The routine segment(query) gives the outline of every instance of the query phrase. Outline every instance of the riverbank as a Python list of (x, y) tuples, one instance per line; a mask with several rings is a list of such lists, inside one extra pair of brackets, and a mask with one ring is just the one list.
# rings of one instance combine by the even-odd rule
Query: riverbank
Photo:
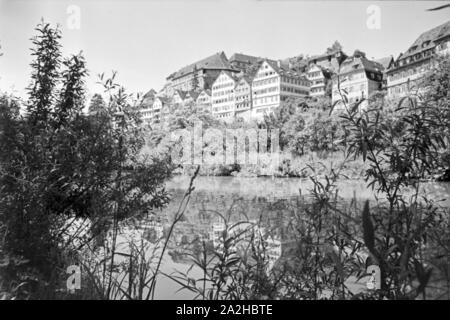
[[(333, 172), (341, 174), (343, 178), (350, 179), (359, 179), (363, 177), (367, 167), (361, 159), (352, 160), (346, 159), (343, 152), (329, 152), (327, 153), (311, 152), (302, 156), (294, 156), (289, 153), (282, 153), (276, 158), (266, 155), (258, 155), (258, 160), (256, 164), (217, 164), (211, 165), (205, 164), (201, 165), (199, 175), (204, 176), (223, 176), (246, 177), (277, 177), (306, 178), (312, 176), (319, 177), (323, 177)], [(196, 165), (184, 165), (177, 168), (173, 174), (192, 175), (196, 168)]]
[[(333, 172), (340, 175), (340, 179), (354, 180), (363, 179), (369, 166), (361, 159), (347, 159), (342, 151), (334, 152), (310, 152), (302, 156), (295, 156), (288, 153), (281, 153), (278, 158), (273, 158), (269, 155), (258, 155), (258, 160), (256, 164), (202, 164), (200, 167), (199, 176), (238, 177), (254, 178), (259, 177), (294, 178), (308, 178), (313, 176), (317, 178), (323, 178), (330, 175)], [(441, 169), (419, 179), (425, 182), (450, 182), (450, 169)], [(181, 165), (173, 171), (173, 175), (181, 175), (192, 176), (198, 165)]]

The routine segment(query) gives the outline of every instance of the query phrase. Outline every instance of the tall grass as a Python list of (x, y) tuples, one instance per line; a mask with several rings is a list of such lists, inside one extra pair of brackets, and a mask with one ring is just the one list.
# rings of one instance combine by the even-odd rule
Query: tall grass
[(144, 219), (130, 220), (112, 224), (112, 228), (102, 240), (100, 245), (86, 247), (79, 256), (79, 262), (82, 266), (84, 277), (83, 282), (89, 285), (82, 290), (93, 298), (109, 300), (145, 300), (154, 299), (158, 277), (161, 273), (161, 266), (171, 240), (175, 226), (182, 219), (190, 200), (191, 195), (194, 190), (193, 184), (200, 168), (197, 168), (172, 220), (167, 234), (153, 243), (145, 239), (145, 231), (137, 224), (142, 224)]

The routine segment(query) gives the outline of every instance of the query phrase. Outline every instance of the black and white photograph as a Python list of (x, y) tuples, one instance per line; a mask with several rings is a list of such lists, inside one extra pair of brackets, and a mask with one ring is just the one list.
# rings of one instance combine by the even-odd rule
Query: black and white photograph
[(158, 317), (192, 318), (281, 316), (283, 300), (298, 309), (309, 300), (450, 300), (450, 1), (166, 0), (0, 0), (0, 300), (152, 300), (155, 305), (168, 301)]

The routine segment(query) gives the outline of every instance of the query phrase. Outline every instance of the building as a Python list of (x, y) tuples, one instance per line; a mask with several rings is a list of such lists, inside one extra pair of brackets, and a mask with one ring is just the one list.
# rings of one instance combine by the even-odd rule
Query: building
[(183, 102), (183, 105), (187, 105), (195, 103), (199, 94), (198, 92), (192, 90), (188, 92), (186, 92)]
[(386, 57), (374, 60), (376, 62), (382, 65), (383, 67), (383, 73), (382, 90), (386, 90), (387, 88), (387, 71), (395, 61), (392, 55)]
[(175, 90), (174, 94), (171, 97), (172, 103), (175, 105), (180, 105), (180, 106), (184, 105), (184, 101), (186, 96), (186, 92), (182, 90)]
[(158, 123), (160, 122), (162, 117), (162, 113), (163, 109), (169, 106), (169, 99), (168, 99), (164, 97), (157, 97), (154, 102), (153, 105), (153, 122)]
[(206, 58), (184, 67), (168, 76), (167, 79), (167, 84), (168, 88), (166, 89), (167, 95), (172, 95), (170, 91), (181, 90), (185, 91), (185, 92), (193, 90), (210, 89), (210, 85), (217, 77), (221, 71), (227, 71), (235, 73), (239, 71), (233, 68), (229, 62), (224, 52), (220, 52)]
[(211, 91), (212, 90), (207, 89), (203, 89), (197, 97), (196, 104), (197, 104), (197, 108), (201, 109), (200, 110), (212, 112)]
[(405, 53), (401, 53), (399, 56), (387, 71), (387, 90), (390, 97), (402, 96), (410, 92), (415, 88), (417, 83), (431, 68), (432, 58), (437, 54), (448, 54), (450, 43), (450, 20), (444, 24), (438, 26), (421, 34), (408, 49)]
[(308, 59), (308, 65), (316, 65), (324, 69), (329, 70), (334, 73), (337, 73), (339, 68), (340, 63), (346, 59), (347, 55), (341, 50), (333, 50), (335, 51), (330, 51), (320, 55), (316, 55), (309, 58)]
[(157, 94), (157, 93), (154, 89), (150, 89), (142, 98), (141, 104), (144, 106), (151, 106), (153, 103)]
[(211, 97), (212, 105), (212, 114), (217, 118), (221, 120), (227, 121), (231, 121), (234, 117), (235, 113), (235, 88), (237, 80), (236, 81), (235, 75), (228, 71), (222, 71), (219, 75), (215, 81), (212, 86), (212, 93)]
[(147, 105), (142, 109), (140, 110), (141, 116), (141, 118), (144, 122), (145, 123), (149, 124), (154, 123), (159, 123), (161, 119), (161, 111), (162, 111), (164, 107), (169, 105), (169, 101), (167, 98), (163, 97), (157, 97), (159, 96), (155, 97), (152, 105), (151, 106), (147, 106)]
[(279, 61), (275, 62), (270, 60), (264, 60), (258, 69), (252, 82), (252, 102), (253, 106), (251, 116), (255, 119), (261, 119), (264, 114), (268, 114), (274, 111), (280, 104), (283, 101), (290, 97), (304, 97), (308, 95), (310, 83), (305, 76), (290, 70), (288, 66), (284, 65)]
[[(338, 108), (341, 106), (342, 100), (341, 94), (346, 95), (349, 103), (355, 103), (368, 98), (375, 92), (381, 89), (383, 78), (383, 66), (377, 62), (367, 59), (364, 53), (357, 50), (353, 56), (347, 58), (340, 66), (340, 73), (333, 77), (332, 92), (332, 104), (337, 103)], [(363, 102), (360, 107), (363, 108), (367, 102)], [(338, 81), (340, 84), (340, 88), (338, 88)]]
[(332, 72), (319, 65), (315, 64), (311, 64), (308, 68), (306, 73), (307, 77), (310, 82), (310, 96), (315, 97), (325, 96), (327, 86), (331, 77)]
[(247, 121), (251, 119), (252, 99), (252, 81), (250, 77), (246, 75), (241, 75), (238, 79), (236, 83), (235, 90), (235, 117), (240, 117)]
[(263, 58), (243, 54), (241, 53), (235, 53), (230, 57), (229, 61), (232, 67), (237, 70), (245, 71), (247, 68), (261, 60)]
[(153, 118), (153, 111), (152, 106), (145, 106), (144, 108), (140, 109), (141, 120), (145, 123), (143, 124), (149, 124), (152, 122)]

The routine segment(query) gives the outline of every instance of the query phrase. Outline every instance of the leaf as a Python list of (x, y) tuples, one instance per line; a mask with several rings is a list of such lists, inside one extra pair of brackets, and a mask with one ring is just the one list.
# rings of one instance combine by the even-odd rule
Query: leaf
[(441, 10), (445, 8), (450, 7), (450, 4), (446, 4), (438, 7), (427, 9), (427, 11), (436, 11)]
[(335, 263), (336, 269), (338, 273), (341, 280), (344, 281), (345, 277), (343, 266), (339, 258), (335, 252), (334, 250), (330, 250), (330, 255), (334, 263)]

